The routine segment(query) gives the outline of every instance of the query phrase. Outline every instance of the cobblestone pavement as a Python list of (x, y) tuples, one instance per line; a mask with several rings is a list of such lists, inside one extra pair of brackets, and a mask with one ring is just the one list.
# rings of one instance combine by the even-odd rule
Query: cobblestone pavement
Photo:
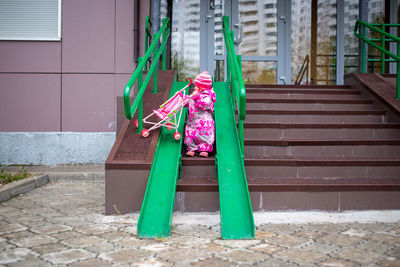
[(186, 222), (182, 220), (173, 221), (172, 237), (164, 239), (139, 239), (136, 230), (137, 214), (132, 214), (117, 216), (104, 216), (104, 183), (51, 183), (9, 200), (0, 204), (0, 266), (189, 266), (373, 266), (400, 266), (400, 223), (373, 223), (267, 224), (257, 224), (256, 236), (255, 240), (221, 240), (219, 220), (209, 221), (203, 220)]

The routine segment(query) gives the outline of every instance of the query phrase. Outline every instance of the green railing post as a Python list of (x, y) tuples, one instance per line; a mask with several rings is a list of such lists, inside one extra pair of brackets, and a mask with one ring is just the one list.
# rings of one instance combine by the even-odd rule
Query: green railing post
[[(161, 28), (152, 38), (152, 42), (146, 51), (144, 57), (142, 57), (130, 79), (126, 85), (123, 92), (125, 114), (127, 119), (131, 120), (138, 108), (138, 118), (139, 128), (140, 132), (143, 128), (142, 121), (143, 115), (142, 104), (143, 95), (152, 76), (155, 81), (153, 92), (157, 89), (157, 69), (159, 60), (162, 52), (165, 51), (166, 41), (169, 37), (170, 31), (169, 26), (170, 28), (169, 18), (164, 18), (163, 23)], [(138, 81), (138, 91), (132, 105), (130, 99), (130, 93), (134, 84), (135, 84), (136, 80)], [(153, 60), (151, 64), (144, 80), (143, 79), (143, 71), (147, 71), (147, 64), (149, 60), (153, 54)], [(160, 41), (162, 35), (166, 37), (162, 41), (160, 48), (158, 50), (158, 44)], [(145, 21), (151, 24), (149, 20)]]
[[(390, 62), (396, 62), (397, 66), (396, 96), (397, 99), (400, 99), (400, 63), (400, 52), (399, 48), (400, 38), (396, 36), (390, 34), (381, 29), (380, 29), (375, 26), (379, 26), (382, 24), (369, 24), (366, 22), (357, 19), (354, 29), (354, 35), (362, 40), (362, 74), (367, 72), (365, 60), (366, 56), (366, 43), (372, 46), (378, 50), (383, 53), (383, 59), (369, 59), (366, 61), (377, 62), (382, 61), (382, 70), (386, 70), (385, 69), (384, 65), (386, 61)], [(381, 40), (383, 45), (387, 41), (392, 42), (396, 42), (397, 46), (397, 56), (383, 46), (378, 45)], [(374, 38), (368, 39), (366, 34), (367, 28), (377, 33), (381, 34), (382, 37), (380, 39)], [(361, 35), (358, 31), (361, 24), (364, 32)], [(387, 24), (385, 25), (400, 27), (400, 24)], [(387, 61), (386, 56), (390, 57)]]
[[(381, 52), (381, 73), (385, 73), (385, 53)], [(381, 41), (382, 39), (382, 47), (385, 47), (385, 36), (382, 36)], [(385, 26), (384, 23), (382, 26), (382, 30), (385, 31)]]

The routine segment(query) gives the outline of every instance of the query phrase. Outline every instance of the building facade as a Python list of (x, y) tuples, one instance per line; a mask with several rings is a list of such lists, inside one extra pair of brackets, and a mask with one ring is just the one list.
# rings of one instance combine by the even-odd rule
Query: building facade
[[(151, 14), (151, 1), (127, 0), (37, 0), (38, 3), (56, 2), (55, 38), (34, 39), (33, 25), (20, 37), (6, 36), (17, 31), (16, 26), (7, 32), (1, 30), (9, 21), (3, 21), (0, 14), (0, 49), (0, 164), (41, 164), (50, 165), (68, 163), (103, 163), (115, 139), (117, 103), (116, 98), (122, 95), (124, 87), (135, 69), (136, 50), (141, 57), (144, 51), (144, 27), (145, 17)], [(243, 57), (243, 75), (246, 83), (293, 83), (306, 55), (310, 55), (313, 66), (311, 73), (314, 83), (327, 84), (339, 83), (344, 74), (358, 70), (358, 41), (352, 33), (355, 21), (359, 18), (361, 0), (322, 1), (318, 0), (217, 0), (213, 1), (193, 0), (161, 0), (161, 17), (171, 15), (170, 66), (176, 70), (180, 81), (203, 70), (208, 70), (216, 80), (224, 80), (224, 46), (222, 32), (222, 15), (229, 15), (234, 33), (236, 49)], [(397, 22), (398, 0), (382, 0), (364, 1), (368, 4), (368, 22)], [(3, 12), (9, 14), (14, 4), (23, 1), (17, 0), (0, 0)], [(35, 14), (34, 9), (20, 11), (24, 14)], [(343, 47), (344, 54), (338, 55), (338, 47)], [(344, 57), (342, 65), (336, 65)], [(135, 38), (137, 30), (140, 34)]]

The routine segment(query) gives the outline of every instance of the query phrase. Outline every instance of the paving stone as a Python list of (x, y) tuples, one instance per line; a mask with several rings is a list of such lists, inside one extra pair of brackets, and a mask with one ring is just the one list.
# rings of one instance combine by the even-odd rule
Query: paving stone
[(140, 249), (156, 252), (163, 251), (170, 249), (171, 246), (167, 244), (163, 243), (154, 243), (156, 244), (151, 244), (144, 246), (140, 247)]
[(344, 235), (338, 234), (328, 234), (315, 239), (318, 242), (329, 244), (346, 247), (352, 247), (359, 243), (362, 239), (361, 237)]
[(386, 254), (392, 257), (395, 257), (400, 259), (400, 247), (395, 247), (391, 249), (386, 252)]
[(49, 236), (43, 235), (36, 235), (34, 236), (26, 237), (14, 240), (10, 240), (10, 243), (14, 244), (20, 247), (24, 247), (28, 248), (38, 246), (45, 244), (56, 243), (57, 241), (56, 239)]
[(256, 263), (268, 258), (269, 258), (269, 256), (261, 253), (249, 250), (241, 249), (233, 249), (225, 252), (219, 253), (218, 252), (218, 256), (228, 260), (240, 263)]
[(25, 259), (20, 261), (8, 264), (7, 263), (7, 267), (39, 267), (37, 266), (43, 267), (52, 266), (51, 264), (40, 259), (36, 257), (30, 256)]
[(97, 243), (92, 245), (93, 246), (85, 247), (85, 249), (89, 251), (97, 254), (106, 252), (107, 251), (114, 251), (116, 248), (116, 246), (112, 244), (105, 242), (101, 243)]
[(6, 234), (8, 233), (12, 233), (19, 232), (27, 230), (27, 227), (24, 226), (20, 224), (7, 224), (9, 225), (0, 226), (0, 235)]
[(258, 244), (262, 242), (259, 240), (215, 240), (215, 243), (225, 247), (234, 248), (246, 248), (257, 245)]
[(363, 265), (372, 264), (374, 264), (381, 256), (381, 254), (371, 251), (367, 251), (363, 249), (357, 248), (345, 248), (333, 254), (333, 256), (339, 258), (359, 263)]
[(342, 260), (344, 259), (331, 258), (324, 261), (317, 263), (317, 266), (324, 267), (355, 267), (360, 266), (362, 265), (353, 262)]
[(87, 259), (89, 260), (85, 260), (78, 262), (73, 263), (68, 266), (73, 267), (89, 267), (100, 266), (105, 267), (112, 266), (112, 264), (113, 263), (109, 262), (99, 259)]
[(259, 227), (258, 226), (258, 230), (260, 230), (268, 232), (272, 232), (278, 234), (289, 234), (293, 233), (302, 229), (302, 227), (301, 225), (293, 224), (266, 224)]
[(385, 257), (384, 259), (377, 263), (377, 266), (388, 267), (396, 267), (400, 266), (400, 259), (398, 258), (389, 257)]
[(70, 230), (72, 230), (72, 227), (64, 225), (57, 225), (51, 224), (49, 225), (44, 225), (31, 228), (30, 230), (35, 233), (40, 234), (45, 234), (49, 235), (57, 233), (64, 232)]
[(82, 233), (77, 232), (73, 230), (69, 230), (71, 231), (67, 231), (54, 234), (50, 235), (52, 237), (60, 241), (63, 240), (75, 238), (83, 235), (82, 234)]
[(373, 251), (381, 253), (383, 253), (389, 250), (393, 247), (393, 244), (390, 244), (386, 242), (385, 243), (368, 240), (365, 240), (355, 247), (358, 247), (356, 248), (364, 249), (367, 251)]
[(167, 238), (166, 244), (168, 244), (180, 247), (193, 247), (200, 246), (205, 244), (210, 243), (210, 240), (206, 238), (202, 238), (190, 236), (178, 236), (176, 237), (172, 237), (168, 239)]
[(206, 251), (213, 253), (217, 253), (222, 251), (226, 251), (228, 248), (214, 243), (209, 243), (211, 244), (207, 244), (201, 248), (204, 249)]
[(151, 259), (147, 259), (133, 263), (133, 264), (130, 265), (134, 267), (136, 266), (139, 267), (152, 266), (156, 267), (158, 266), (167, 267), (175, 265), (173, 263), (161, 260), (160, 259), (150, 258)]
[(87, 235), (97, 235), (102, 233), (116, 231), (117, 229), (116, 227), (112, 227), (108, 225), (96, 224), (97, 225), (81, 226), (76, 228), (76, 230)]
[(276, 236), (276, 234), (271, 232), (259, 230), (256, 230), (255, 233), (255, 239), (262, 240), (268, 240), (268, 238), (275, 236)]
[(73, 248), (82, 248), (92, 246), (93, 244), (104, 243), (107, 241), (103, 239), (95, 236), (81, 236), (79, 237), (62, 241), (61, 243), (67, 246), (69, 246)]
[(305, 230), (301, 230), (293, 234), (296, 236), (305, 238), (313, 240), (314, 239), (319, 237), (324, 234), (322, 233), (313, 231)]
[[(209, 257), (209, 254), (202, 250), (194, 248), (178, 248), (180, 249), (173, 248), (168, 250), (162, 251), (158, 253), (157, 252), (157, 257), (168, 261), (169, 262), (176, 262), (189, 263), (193, 261), (197, 261), (205, 259)], [(179, 253), (175, 253), (175, 251), (177, 252)]]
[(292, 247), (296, 247), (304, 245), (310, 242), (310, 239), (305, 238), (301, 237), (291, 234), (282, 234), (268, 238), (268, 240), (266, 240), (267, 243), (281, 245), (279, 246)]
[(274, 245), (266, 244), (260, 244), (258, 245), (250, 248), (250, 249), (255, 251), (260, 252), (271, 255), (276, 253), (285, 249), (285, 248)]
[(5, 234), (0, 236), (3, 238), (11, 240), (21, 239), (23, 238), (35, 236), (35, 234), (27, 230), (19, 232)]
[(114, 252), (103, 253), (99, 255), (99, 258), (110, 262), (115, 263), (125, 264), (137, 262), (143, 260), (143, 259), (151, 256), (153, 252), (144, 250), (130, 249), (122, 249), (124, 250), (112, 251)]
[(148, 239), (141, 239), (134, 237), (128, 236), (130, 237), (123, 237), (115, 240), (111, 242), (113, 244), (117, 246), (126, 247), (137, 247), (146, 245), (150, 243), (152, 241)]
[(137, 227), (135, 226), (128, 226), (130, 227), (125, 227), (120, 229), (120, 231), (122, 231), (126, 233), (132, 234), (133, 235), (137, 235)]
[(232, 266), (232, 263), (228, 262), (230, 261), (220, 259), (218, 258), (208, 258), (208, 259), (197, 261), (199, 262), (193, 262), (189, 265), (194, 266), (196, 266), (201, 267), (199, 266), (210, 267), (228, 267)]
[(8, 264), (17, 262), (22, 260), (30, 256), (36, 256), (38, 255), (31, 250), (26, 248), (12, 248), (14, 249), (7, 250), (0, 253), (0, 264)]
[(183, 235), (200, 237), (207, 238), (218, 238), (221, 236), (220, 235), (209, 227), (204, 225), (175, 225), (171, 230), (172, 233), (175, 233), (179, 235)]
[(68, 248), (61, 244), (57, 243), (54, 243), (50, 244), (46, 244), (30, 248), (34, 251), (40, 254), (46, 254), (54, 252), (62, 251), (63, 250), (67, 250)]
[(396, 245), (400, 245), (400, 236), (384, 233), (377, 233), (372, 235), (368, 238), (371, 240), (379, 242), (389, 242)]
[(95, 254), (82, 249), (71, 249), (67, 250), (58, 252), (50, 253), (42, 255), (42, 258), (54, 264), (69, 264), (75, 262), (84, 260), (95, 257)]
[(332, 253), (340, 249), (340, 247), (335, 245), (329, 244), (325, 244), (312, 242), (312, 243), (306, 245), (306, 246), (300, 248), (303, 250), (307, 250), (316, 252), (324, 254), (327, 254)]
[(278, 258), (289, 261), (302, 264), (310, 264), (316, 261), (320, 261), (327, 257), (325, 254), (317, 252), (307, 250), (303, 250), (295, 248), (293, 249), (289, 249), (278, 253), (274, 255), (274, 258)]

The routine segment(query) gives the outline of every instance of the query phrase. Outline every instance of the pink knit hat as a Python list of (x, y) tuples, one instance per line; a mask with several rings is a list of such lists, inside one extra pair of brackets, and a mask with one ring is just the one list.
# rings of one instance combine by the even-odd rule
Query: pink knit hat
[(212, 88), (212, 81), (211, 77), (208, 72), (209, 71), (204, 71), (195, 78), (194, 83), (200, 90), (208, 90)]

